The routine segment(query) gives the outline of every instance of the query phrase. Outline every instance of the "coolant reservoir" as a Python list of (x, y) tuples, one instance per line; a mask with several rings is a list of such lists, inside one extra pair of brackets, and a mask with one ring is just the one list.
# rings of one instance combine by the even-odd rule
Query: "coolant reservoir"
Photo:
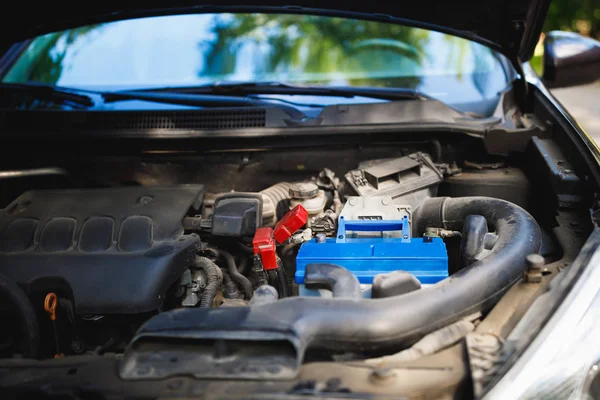
[(308, 213), (307, 227), (311, 226), (312, 219), (318, 216), (324, 212), (327, 200), (324, 191), (319, 189), (315, 183), (309, 182), (292, 183), (289, 189), (289, 193), (291, 197), (290, 205), (290, 209), (293, 209), (296, 205), (301, 204)]

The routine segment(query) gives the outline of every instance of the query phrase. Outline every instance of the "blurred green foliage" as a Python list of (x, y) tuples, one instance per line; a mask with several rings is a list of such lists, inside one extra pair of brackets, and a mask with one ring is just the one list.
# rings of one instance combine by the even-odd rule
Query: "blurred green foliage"
[[(306, 72), (321, 72), (372, 69), (374, 65), (390, 65), (390, 58), (396, 60), (398, 54), (404, 54), (406, 61), (418, 67), (424, 54), (421, 48), (428, 36), (428, 32), (397, 25), (310, 16), (300, 20), (294, 15), (247, 14), (234, 16), (226, 15), (217, 19), (214, 29), (215, 40), (209, 46), (205, 67), (201, 74), (233, 71), (236, 61), (237, 50), (245, 40), (255, 40), (258, 44), (266, 36), (272, 47), (269, 58), (263, 67), (270, 71), (292, 71), (296, 69)], [(49, 34), (30, 48), (5, 81), (23, 81), (25, 77), (35, 77), (37, 81), (55, 84), (60, 77), (68, 47), (85, 45), (84, 39), (94, 33), (99, 34), (99, 25), (90, 25), (62, 32)], [(544, 32), (555, 30), (573, 31), (600, 40), (600, 0), (552, 0), (544, 27)], [(470, 51), (468, 42), (447, 37), (452, 47), (452, 57), (457, 65), (462, 65), (462, 61)], [(530, 63), (541, 74), (543, 47), (539, 45)], [(388, 80), (386, 85), (413, 86), (419, 82), (393, 82)], [(362, 57), (346, 57), (350, 53), (359, 50), (363, 53)], [(377, 38), (395, 38), (397, 43), (385, 43)], [(373, 48), (371, 52), (363, 52), (364, 43)], [(353, 82), (358, 85), (370, 82)], [(406, 70), (411, 66), (403, 66)]]
[(32, 44), (11, 69), (3, 79), (4, 82), (26, 82), (35, 77), (34, 81), (56, 85), (63, 71), (64, 67), (63, 63), (69, 47), (73, 47), (78, 40), (80, 46), (85, 44), (85, 39), (94, 32), (98, 34), (102, 24), (94, 24), (60, 32), (52, 33), (42, 36), (35, 40)]
[[(419, 70), (422, 60), (426, 55), (421, 48), (430, 35), (428, 31), (392, 24), (308, 15), (300, 18), (294, 14), (225, 14), (216, 16), (214, 29), (214, 41), (200, 44), (203, 51), (207, 49), (205, 67), (199, 72), (200, 76), (232, 73), (238, 61), (239, 47), (254, 41), (257, 45), (267, 43), (270, 48), (268, 56), (254, 63), (266, 71), (278, 71), (282, 73), (298, 72), (302, 74), (353, 71), (373, 71), (394, 63), (398, 64), (398, 54), (404, 54), (402, 64), (395, 67), (406, 70), (413, 69)], [(385, 81), (388, 86), (416, 86), (419, 82), (419, 77), (409, 78), (404, 77), (402, 82), (394, 82), (392, 78)], [(371, 80), (354, 79), (353, 84), (359, 86), (376, 84)], [(395, 38), (387, 41), (379, 38)]]
[(584, 35), (600, 39), (600, 0), (552, 0), (544, 28), (545, 33), (552, 30), (561, 30), (577, 32)]

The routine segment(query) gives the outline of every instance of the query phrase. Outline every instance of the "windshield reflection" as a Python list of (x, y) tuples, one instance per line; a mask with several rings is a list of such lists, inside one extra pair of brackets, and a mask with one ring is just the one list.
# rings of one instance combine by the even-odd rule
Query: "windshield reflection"
[(505, 73), (496, 55), (489, 49), (474, 42), (432, 31), (379, 22), (292, 14), (203, 14), (145, 18), (84, 27), (37, 37), (4, 78), (5, 82), (39, 82), (66, 86), (108, 90), (172, 86), (189, 86), (213, 83), (219, 81), (279, 81), (301, 84), (412, 88), (449, 103), (464, 103), (493, 98), (507, 85)]

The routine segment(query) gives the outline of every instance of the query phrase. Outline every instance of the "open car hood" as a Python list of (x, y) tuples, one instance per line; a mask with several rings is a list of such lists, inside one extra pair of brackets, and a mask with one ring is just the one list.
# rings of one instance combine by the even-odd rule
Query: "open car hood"
[(27, 2), (15, 2), (0, 15), (0, 55), (14, 43), (42, 34), (94, 23), (139, 17), (184, 13), (251, 11), (323, 14), (392, 21), (441, 31), (481, 42), (503, 53), (514, 62), (527, 60), (531, 57), (541, 31), (550, 0), (434, 0), (379, 2), (355, 2), (332, 0), (327, 2), (306, 0), (260, 0), (253, 4), (245, 0), (228, 0), (216, 2), (166, 0), (130, 1), (104, 1), (94, 2), (43, 2), (34, 4)]

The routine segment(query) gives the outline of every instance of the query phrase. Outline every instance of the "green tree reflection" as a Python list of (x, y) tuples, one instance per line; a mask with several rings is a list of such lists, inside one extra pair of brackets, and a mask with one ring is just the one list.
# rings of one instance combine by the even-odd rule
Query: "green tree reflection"
[(318, 16), (265, 14), (216, 15), (214, 23), (214, 41), (200, 44), (204, 65), (198, 75), (203, 76), (227, 75), (234, 73), (243, 46), (251, 45), (260, 50), (261, 58), (246, 61), (252, 65), (252, 76), (277, 75), (282, 76), (278, 80), (295, 81), (294, 77), (313, 83), (323, 83), (332, 80), (331, 76), (337, 74), (348, 84), (362, 86), (395, 86), (416, 87), (420, 81), (418, 73), (426, 56), (422, 49), (429, 36), (427, 31), (393, 24)]
[(36, 82), (54, 85), (58, 82), (64, 70), (69, 67), (65, 63), (65, 58), (68, 51), (75, 51), (85, 45), (90, 36), (100, 34), (102, 24), (96, 24), (55, 33), (52, 33), (36, 39), (23, 56), (19, 60), (4, 79), (7, 82)]
[[(483, 96), (489, 81), (490, 74), (477, 72), (486, 70), (486, 60), (488, 60), (488, 55), (492, 54), (490, 50), (462, 38), (449, 35), (445, 35), (444, 38), (450, 50), (450, 54), (446, 62), (446, 66), (450, 71), (456, 66), (456, 79), (459, 81), (463, 80), (466, 74), (473, 82), (474, 86), (479, 93)], [(464, 68), (467, 57), (473, 57), (474, 71), (465, 74)]]

